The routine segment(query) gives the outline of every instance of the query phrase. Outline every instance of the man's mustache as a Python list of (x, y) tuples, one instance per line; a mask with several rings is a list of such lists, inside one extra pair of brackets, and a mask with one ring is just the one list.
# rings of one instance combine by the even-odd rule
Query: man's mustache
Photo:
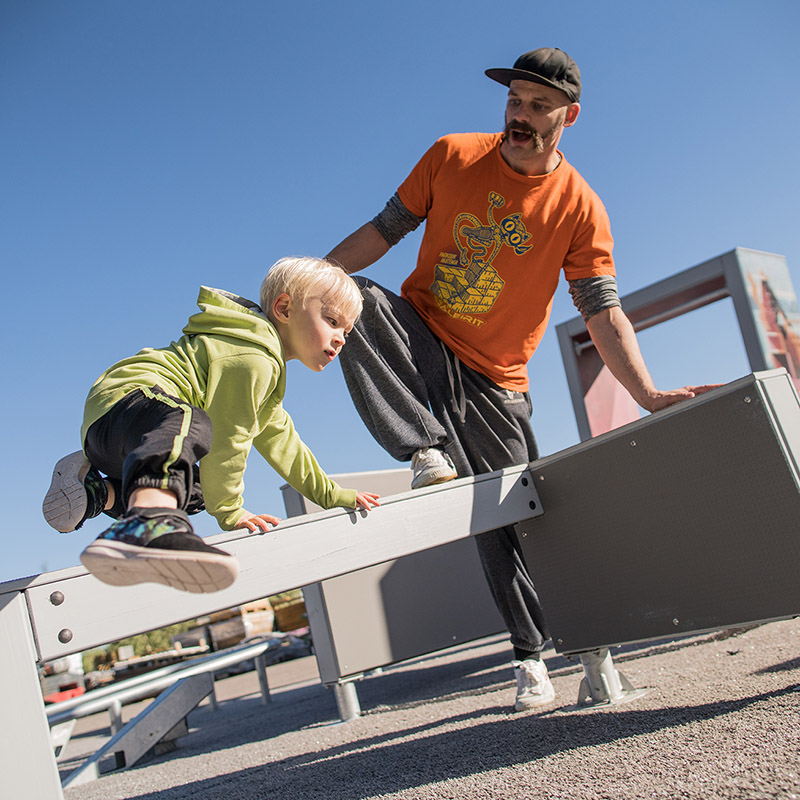
[(529, 124), (520, 121), (512, 120), (505, 125), (505, 133), (508, 134), (512, 131), (516, 130), (535, 137), (536, 133)]

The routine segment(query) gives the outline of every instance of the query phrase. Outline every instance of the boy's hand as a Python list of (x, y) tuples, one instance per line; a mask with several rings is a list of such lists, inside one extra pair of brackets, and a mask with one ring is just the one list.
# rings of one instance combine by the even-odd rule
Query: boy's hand
[(380, 506), (379, 499), (380, 496), (376, 494), (368, 492), (357, 492), (356, 499), (356, 508), (361, 508), (368, 510), (371, 508)]
[(269, 525), (275, 526), (280, 523), (280, 518), (266, 514), (257, 515), (247, 512), (236, 524), (233, 529), (241, 529), (245, 528), (253, 532), (261, 531), (266, 533), (269, 529)]

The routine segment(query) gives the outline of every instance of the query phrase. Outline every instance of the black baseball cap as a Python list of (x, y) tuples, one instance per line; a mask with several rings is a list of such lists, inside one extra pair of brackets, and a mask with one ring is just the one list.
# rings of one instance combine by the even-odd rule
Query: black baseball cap
[(509, 87), (511, 80), (526, 80), (555, 88), (564, 92), (572, 102), (579, 102), (581, 93), (581, 84), (580, 71), (576, 63), (563, 51), (557, 48), (540, 48), (521, 55), (514, 64), (513, 68), (495, 68), (486, 70), (485, 75)]

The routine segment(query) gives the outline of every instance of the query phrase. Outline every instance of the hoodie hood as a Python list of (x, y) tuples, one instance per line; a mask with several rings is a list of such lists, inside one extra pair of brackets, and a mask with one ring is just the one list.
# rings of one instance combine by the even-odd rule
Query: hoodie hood
[(283, 362), (283, 346), (275, 328), (258, 305), (254, 302), (223, 290), (201, 286), (197, 301), (200, 311), (190, 317), (182, 332), (187, 336), (208, 334), (233, 338), (264, 347)]
[(216, 364), (231, 364), (237, 359), (253, 357), (266, 360), (263, 365), (264, 374), (269, 374), (275, 401), (281, 402), (285, 388), (285, 379), (283, 347), (276, 329), (255, 303), (230, 293), (203, 286), (200, 290), (197, 303), (200, 310), (191, 316), (183, 330), (183, 336), (166, 347), (144, 349), (135, 355), (116, 363), (102, 374), (91, 389), (84, 415), (83, 439), (90, 425), (126, 394), (137, 388), (158, 386), (169, 395), (206, 410), (209, 401), (209, 374)]

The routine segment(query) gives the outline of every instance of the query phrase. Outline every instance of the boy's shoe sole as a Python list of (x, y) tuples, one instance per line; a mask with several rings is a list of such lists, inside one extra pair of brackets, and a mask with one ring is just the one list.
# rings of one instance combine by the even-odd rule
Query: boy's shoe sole
[(48, 524), (59, 532), (66, 533), (74, 531), (84, 518), (87, 506), (87, 495), (84, 481), (91, 465), (81, 450), (59, 459), (54, 468), (51, 483), (42, 505), (43, 514)]
[(192, 593), (209, 593), (219, 591), (232, 585), (238, 575), (238, 561), (232, 555), (184, 550), (170, 550), (139, 546), (113, 540), (97, 539), (82, 552), (80, 559), (84, 566), (101, 581), (111, 586), (127, 586), (151, 582), (158, 583)]

